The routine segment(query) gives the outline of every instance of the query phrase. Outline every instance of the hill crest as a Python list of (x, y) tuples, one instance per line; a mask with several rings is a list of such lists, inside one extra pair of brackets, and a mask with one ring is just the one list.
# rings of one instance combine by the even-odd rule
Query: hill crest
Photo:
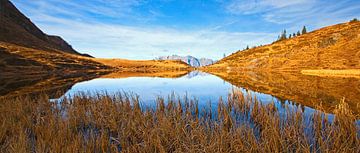
[(208, 67), (210, 69), (221, 69), (225, 68), (230, 69), (257, 70), (274, 70), (295, 71), (307, 69), (360, 69), (360, 22), (356, 21), (355, 22), (351, 22), (334, 25), (322, 28), (300, 36), (280, 41), (267, 45), (243, 51), (239, 51), (227, 57)]

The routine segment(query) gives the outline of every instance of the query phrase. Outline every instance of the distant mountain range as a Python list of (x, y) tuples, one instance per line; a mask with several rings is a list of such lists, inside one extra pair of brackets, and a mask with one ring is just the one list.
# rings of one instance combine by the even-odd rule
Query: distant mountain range
[(176, 55), (173, 55), (169, 56), (161, 56), (155, 59), (160, 60), (180, 60), (188, 64), (193, 67), (198, 67), (210, 65), (214, 63), (214, 61), (212, 59), (202, 58), (199, 59), (192, 56), (182, 56)]

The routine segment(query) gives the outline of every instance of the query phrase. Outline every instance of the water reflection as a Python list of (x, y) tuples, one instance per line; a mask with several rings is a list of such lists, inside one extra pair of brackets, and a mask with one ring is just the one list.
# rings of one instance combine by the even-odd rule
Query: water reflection
[(131, 92), (140, 96), (140, 101), (146, 104), (154, 103), (157, 97), (166, 97), (174, 93), (178, 96), (187, 96), (188, 98), (197, 99), (200, 104), (211, 102), (217, 102), (219, 99), (219, 97), (226, 97), (231, 90), (236, 87), (229, 83), (224, 81), (216, 76), (200, 72), (192, 72), (188, 74), (177, 78), (150, 77), (144, 76), (137, 76), (122, 78), (108, 78), (107, 76), (75, 84), (64, 96), (71, 96), (80, 92), (86, 92), (93, 93), (100, 92), (105, 92), (109, 94), (115, 94), (119, 92)]
[(353, 112), (360, 115), (360, 79), (354, 78), (323, 77), (311, 76), (303, 75), (299, 73), (294, 73), (286, 72), (288, 73), (265, 72), (244, 72), (216, 73), (212, 72), (212, 74), (216, 75), (236, 86), (250, 90), (275, 96), (282, 101), (290, 100), (302, 105), (314, 108), (317, 107), (321, 107), (326, 112), (331, 113), (340, 102), (342, 100), (348, 103)]
[[(320, 105), (322, 110), (328, 113), (332, 113), (338, 103), (344, 98), (354, 113), (359, 115), (360, 95), (360, 79), (350, 78), (325, 78), (313, 76), (307, 76), (296, 73), (259, 73), (255, 72), (227, 73), (217, 73), (211, 72), (212, 74), (196, 71), (191, 72), (183, 71), (167, 71), (165, 72), (139, 72), (91, 73), (73, 74), (59, 77), (58, 75), (48, 76), (42, 78), (36, 77), (35, 81), (23, 82), (17, 82), (13, 78), (12, 83), (4, 81), (0, 83), (7, 83), (1, 86), (0, 92), (2, 96), (12, 96), (37, 92), (46, 91), (55, 99), (61, 98), (81, 92), (88, 92), (92, 93), (99, 92), (106, 92), (110, 94), (121, 92), (130, 92), (139, 95), (142, 102), (150, 105), (154, 104), (157, 97), (166, 97), (174, 93), (178, 96), (182, 97), (186, 95), (188, 98), (197, 99), (200, 105), (206, 105), (210, 102), (215, 106), (221, 96), (224, 100), (232, 90), (239, 90), (245, 94), (249, 94), (256, 97), (263, 103), (275, 102), (278, 107), (284, 107), (286, 104), (296, 108), (298, 106), (306, 112), (311, 112)], [(63, 95), (54, 96), (57, 91), (65, 91)], [(29, 76), (26, 80), (32, 80)], [(17, 88), (8, 88), (13, 86)]]

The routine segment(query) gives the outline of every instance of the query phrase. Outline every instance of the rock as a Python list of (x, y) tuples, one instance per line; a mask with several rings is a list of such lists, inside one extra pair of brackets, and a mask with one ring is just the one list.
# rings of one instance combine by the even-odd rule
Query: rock
[(161, 56), (155, 59), (160, 60), (180, 60), (184, 62), (193, 67), (198, 67), (210, 65), (214, 63), (215, 62), (211, 59), (201, 58), (199, 59), (189, 55), (187, 56), (171, 55), (173, 56)]

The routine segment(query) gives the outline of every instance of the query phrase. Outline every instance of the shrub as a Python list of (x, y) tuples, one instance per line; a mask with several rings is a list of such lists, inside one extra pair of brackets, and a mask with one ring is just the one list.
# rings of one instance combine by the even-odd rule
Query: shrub
[(360, 21), (356, 18), (355, 18), (351, 20), (349, 21), (351, 22), (356, 22)]

